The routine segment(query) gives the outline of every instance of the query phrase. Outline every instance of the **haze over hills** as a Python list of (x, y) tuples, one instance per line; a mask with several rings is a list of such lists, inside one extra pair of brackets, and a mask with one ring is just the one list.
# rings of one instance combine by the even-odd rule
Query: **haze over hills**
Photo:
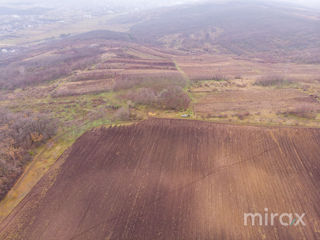
[[(213, 53), (230, 53), (238, 55), (246, 55), (252, 57), (262, 57), (270, 59), (287, 58), (297, 61), (315, 62), (319, 61), (320, 31), (320, 11), (300, 7), (291, 2), (277, 1), (209, 1), (194, 0), (186, 1), (165, 1), (160, 3), (155, 1), (136, 1), (131, 2), (123, 1), (95, 1), (91, 3), (82, 0), (75, 5), (73, 1), (59, 2), (53, 2), (57, 5), (53, 6), (51, 1), (40, 3), (36, 1), (28, 8), (19, 9), (15, 7), (3, 8), (0, 12), (4, 21), (0, 26), (0, 45), (11, 45), (30, 38), (30, 40), (41, 40), (39, 32), (46, 38), (58, 37), (62, 35), (82, 33), (91, 30), (108, 30), (126, 32), (144, 44), (148, 43), (161, 44), (170, 48), (201, 51)], [(83, 21), (87, 22), (82, 29), (75, 26)], [(302, 51), (305, 59), (299, 60)], [(35, 35), (34, 39), (29, 37)], [(86, 7), (87, 3), (91, 7)]]
[(44, 1), (35, 0), (15, 1), (11, 1), (1, 0), (0, 4), (10, 5), (15, 7), (31, 5), (32, 6), (46, 6), (54, 8), (62, 6), (66, 7), (71, 7), (75, 9), (81, 9), (79, 8), (88, 9), (100, 8), (106, 7), (110, 7), (128, 11), (129, 10), (148, 9), (174, 5), (178, 4), (193, 3), (202, 1), (204, 0), (165, 0), (161, 1), (135, 0), (127, 1), (129, 0), (94, 0), (90, 1), (82, 0), (66, 0)]
[[(276, 59), (289, 57), (293, 60), (299, 61), (316, 62), (320, 61), (319, 53), (320, 39), (320, 14), (309, 10), (296, 9), (289, 7), (279, 6), (273, 3), (244, 3), (240, 1), (227, 3), (217, 4), (210, 3), (187, 6), (183, 6), (169, 8), (145, 14), (145, 19), (139, 17), (138, 23), (131, 27), (130, 32), (143, 42), (162, 44), (170, 48), (200, 50), (215, 53), (230, 53), (238, 55), (247, 55), (255, 57), (262, 57)], [(118, 20), (124, 23), (135, 21), (133, 17), (123, 18), (123, 17)], [(299, 59), (301, 52), (305, 53), (303, 58), (308, 59)]]

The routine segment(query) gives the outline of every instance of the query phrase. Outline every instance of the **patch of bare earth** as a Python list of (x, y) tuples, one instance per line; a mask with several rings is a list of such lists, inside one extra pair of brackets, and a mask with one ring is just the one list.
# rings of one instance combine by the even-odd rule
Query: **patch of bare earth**
[(298, 79), (301, 81), (313, 81), (319, 76), (320, 72), (319, 64), (301, 64), (282, 62), (274, 62), (256, 58), (244, 58), (220, 54), (218, 55), (204, 55), (184, 56), (175, 57), (176, 61), (183, 71), (188, 75), (191, 80), (208, 80), (213, 78), (217, 75), (223, 76), (230, 79), (237, 77), (253, 79), (269, 74), (282, 75), (291, 78)]
[[(16, 208), (0, 225), (0, 239), (21, 239), (25, 240), (50, 239), (68, 240), (77, 239), (232, 239), (319, 239), (320, 205), (319, 207), (320, 193), (319, 187), (320, 175), (319, 155), (320, 129), (246, 127), (185, 120), (153, 119), (134, 125), (93, 130), (81, 136), (73, 146), (70, 153), (53, 178), (48, 173)], [(282, 226), (277, 220), (274, 226), (244, 226), (243, 213), (254, 212), (264, 212), (265, 207), (271, 212), (306, 213), (304, 220), (307, 226)]]
[(298, 90), (292, 89), (246, 89), (244, 90), (237, 90), (217, 92), (213, 92), (200, 99), (194, 106), (194, 109), (197, 114), (201, 116), (205, 116), (208, 114), (216, 114), (222, 112), (242, 112), (246, 111), (251, 112), (259, 112), (264, 110), (274, 112), (289, 111), (301, 108), (305, 108), (315, 112), (320, 110), (320, 105), (318, 101), (310, 96)]
[(112, 79), (102, 79), (100, 80), (92, 80), (76, 82), (67, 82), (60, 86), (54, 91), (53, 96), (57, 97), (64, 96), (81, 95), (86, 94), (103, 92), (112, 90), (114, 82)]

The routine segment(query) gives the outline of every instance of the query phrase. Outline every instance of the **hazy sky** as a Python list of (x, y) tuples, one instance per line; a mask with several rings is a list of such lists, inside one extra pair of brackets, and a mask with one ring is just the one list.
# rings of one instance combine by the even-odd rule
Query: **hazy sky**
[(278, 1), (287, 2), (296, 3), (301, 5), (310, 6), (308, 7), (318, 6), (319, 8), (320, 4), (320, 0), (280, 0)]
[[(69, 4), (70, 6), (91, 5), (99, 6), (108, 5), (118, 6), (141, 7), (141, 6), (146, 7), (154, 7), (165, 6), (182, 3), (203, 2), (201, 1), (214, 2), (220, 2), (224, 0), (0, 0), (0, 4), (17, 3), (35, 3), (43, 5), (43, 4), (47, 5), (48, 4), (54, 6), (54, 5)], [(320, 7), (320, 0), (272, 0), (274, 1), (294, 3), (310, 7)], [(271, 0), (265, 0), (265, 2), (269, 2)], [(255, 0), (258, 1), (264, 1), (262, 0)], [(249, 0), (247, 1), (253, 1)], [(246, 0), (241, 0), (244, 1)]]

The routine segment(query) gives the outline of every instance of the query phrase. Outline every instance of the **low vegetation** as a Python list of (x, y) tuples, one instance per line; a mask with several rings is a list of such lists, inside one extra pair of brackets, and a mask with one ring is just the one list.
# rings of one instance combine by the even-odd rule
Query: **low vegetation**
[(110, 71), (105, 70), (103, 71), (92, 71), (77, 73), (70, 77), (70, 81), (74, 82), (81, 81), (93, 80), (106, 79), (114, 78), (116, 74), (115, 73)]
[(297, 107), (293, 109), (282, 112), (280, 113), (288, 117), (289, 116), (294, 116), (300, 118), (310, 119), (314, 119), (316, 118), (318, 113), (317, 109), (315, 109), (311, 107), (310, 106), (305, 104)]
[(126, 106), (119, 108), (115, 113), (113, 117), (113, 120), (116, 121), (126, 121), (130, 120), (130, 108)]
[(68, 49), (57, 51), (48, 56), (46, 55), (38, 57), (33, 57), (25, 59), (25, 56), (20, 56), (9, 64), (0, 67), (1, 76), (0, 77), (0, 89), (14, 89), (42, 83), (53, 80), (70, 75), (73, 71), (86, 68), (97, 62), (99, 54), (103, 52), (98, 48), (81, 47), (79, 48)]
[(259, 78), (255, 81), (255, 85), (267, 87), (274, 86), (286, 86), (291, 84), (295, 82), (294, 81), (285, 77), (281, 75), (268, 75)]
[(150, 106), (162, 109), (173, 110), (186, 110), (188, 107), (191, 101), (190, 97), (185, 93), (181, 87), (177, 86), (173, 86), (171, 87), (165, 88), (159, 91), (155, 90), (151, 88), (141, 88), (134, 91), (130, 91), (127, 95), (123, 96), (128, 99), (137, 104)]
[(157, 89), (161, 89), (163, 88), (171, 85), (184, 87), (186, 83), (185, 79), (181, 75), (180, 73), (176, 71), (175, 71), (170, 72), (150, 73), (145, 73), (141, 74), (137, 73), (126, 74), (122, 74), (118, 75), (115, 79), (114, 89), (115, 91), (139, 87), (151, 87)]

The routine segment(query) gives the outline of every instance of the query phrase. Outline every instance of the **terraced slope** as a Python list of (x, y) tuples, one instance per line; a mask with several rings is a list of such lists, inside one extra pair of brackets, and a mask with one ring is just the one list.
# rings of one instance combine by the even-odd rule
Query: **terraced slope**
[[(22, 239), (26, 240), (49, 239), (69, 240), (74, 239), (241, 239), (319, 239), (320, 235), (320, 192), (319, 188), (320, 176), (320, 129), (270, 128), (226, 125), (184, 120), (152, 119), (135, 125), (92, 130), (83, 135), (73, 146), (69, 155), (64, 162), (58, 161), (57, 165), (45, 176), (11, 214), (0, 224), (0, 239)], [(270, 213), (306, 213), (304, 220), (307, 226), (283, 226), (276, 220), (274, 226), (244, 226), (244, 213), (253, 212), (263, 213), (266, 207)]]

